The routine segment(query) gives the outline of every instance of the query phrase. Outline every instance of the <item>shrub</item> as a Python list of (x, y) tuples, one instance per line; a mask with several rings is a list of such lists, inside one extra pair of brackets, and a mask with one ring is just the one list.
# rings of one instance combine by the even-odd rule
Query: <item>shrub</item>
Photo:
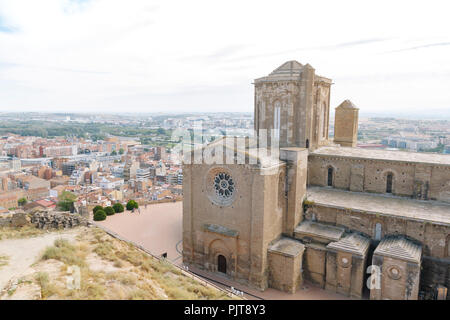
[(115, 203), (113, 206), (113, 208), (115, 212), (115, 213), (119, 213), (124, 212), (124, 206), (120, 203)]
[(27, 202), (26, 198), (20, 198), (18, 201), (19, 206), (24, 206)]
[(139, 205), (138, 204), (135, 200), (132, 200), (128, 201), (128, 202), (126, 206), (127, 210), (129, 210), (138, 209)]
[(57, 204), (59, 210), (64, 211), (72, 211), (73, 207), (73, 202), (67, 201), (59, 201)]
[(313, 206), (314, 205), (314, 201), (309, 201), (311, 200), (304, 199), (303, 204), (303, 210), (306, 214), (307, 209)]
[(57, 204), (59, 210), (64, 211), (69, 211), (73, 212), (74, 206), (74, 202), (76, 201), (77, 197), (76, 195), (71, 192), (67, 191), (64, 191), (58, 198), (59, 200)]
[(108, 216), (116, 214), (115, 213), (115, 209), (114, 211), (113, 207), (109, 206), (104, 209), (105, 212)]
[(99, 210), (103, 210), (103, 207), (99, 205), (98, 205), (93, 208), (93, 212), (94, 214)]
[(97, 210), (94, 214), (94, 221), (102, 221), (106, 219), (107, 215), (104, 210)]

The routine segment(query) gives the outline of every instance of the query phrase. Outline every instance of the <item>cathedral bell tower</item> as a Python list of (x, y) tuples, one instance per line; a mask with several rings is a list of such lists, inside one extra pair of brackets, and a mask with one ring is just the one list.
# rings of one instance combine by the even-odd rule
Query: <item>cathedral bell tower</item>
[(255, 80), (254, 128), (261, 140), (262, 129), (266, 129), (268, 140), (267, 147), (274, 143), (273, 139), (278, 139), (279, 147), (298, 147), (313, 150), (328, 143), (329, 115), (331, 79), (315, 75), (315, 69), (308, 64), (303, 65), (296, 61), (287, 61), (267, 76)]

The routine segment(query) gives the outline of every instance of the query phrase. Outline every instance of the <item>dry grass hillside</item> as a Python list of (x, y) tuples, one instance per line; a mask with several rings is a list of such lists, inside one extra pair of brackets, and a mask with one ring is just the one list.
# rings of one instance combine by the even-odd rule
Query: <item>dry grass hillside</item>
[[(26, 269), (24, 273), (9, 281), (8, 285), (0, 292), (0, 299), (230, 299), (224, 292), (191, 278), (190, 276), (166, 262), (153, 258), (130, 244), (112, 237), (99, 228), (78, 227), (70, 231), (72, 240), (62, 239), (58, 235), (52, 246), (44, 247), (37, 261)], [(2, 229), (0, 233), (4, 239), (25, 237), (20, 231)], [(43, 235), (31, 229), (22, 229), (26, 234), (33, 237), (30, 241), (38, 239)], [(2, 271), (1, 266), (8, 263), (9, 257), (0, 257), (0, 275)], [(71, 288), (71, 284), (77, 286), (76, 275), (79, 269), (79, 288)]]

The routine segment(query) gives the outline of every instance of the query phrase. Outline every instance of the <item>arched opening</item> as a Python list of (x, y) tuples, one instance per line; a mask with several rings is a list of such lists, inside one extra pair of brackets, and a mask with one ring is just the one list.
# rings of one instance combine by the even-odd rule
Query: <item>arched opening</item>
[(386, 177), (386, 193), (392, 193), (393, 178), (393, 174), (392, 173), (388, 173)]
[(306, 148), (309, 148), (309, 139), (306, 139)]
[(333, 186), (333, 168), (331, 167), (329, 167), (327, 171), (327, 185), (329, 186)]
[(274, 113), (274, 118), (273, 116), (274, 122), (275, 137), (278, 141), (280, 138), (280, 133), (281, 123), (280, 125), (281, 119), (281, 107), (280, 102), (277, 101), (275, 104)]
[(446, 249), (445, 251), (446, 257), (450, 257), (450, 235), (448, 236), (447, 237), (446, 245)]
[(323, 121), (322, 130), (323, 128), (322, 137), (325, 138), (326, 138), (327, 128), (327, 120), (328, 112), (326, 103), (324, 101), (323, 106)]
[(222, 273), (226, 274), (227, 270), (227, 264), (226, 259), (223, 255), (219, 255), (218, 258), (218, 271)]
[(382, 227), (381, 223), (376, 223), (375, 228), (375, 240), (377, 240), (377, 241), (381, 240), (382, 231)]

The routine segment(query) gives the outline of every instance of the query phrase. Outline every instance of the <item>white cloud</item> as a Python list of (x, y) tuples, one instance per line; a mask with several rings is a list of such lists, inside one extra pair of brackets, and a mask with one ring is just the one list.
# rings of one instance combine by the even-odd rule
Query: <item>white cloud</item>
[[(449, 23), (445, 1), (378, 1), (370, 4), (362, 1), (231, 1), (223, 2), (211, 1), (87, 0), (81, 1), (33, 0), (0, 0), (0, 111), (21, 110), (46, 111), (142, 111), (253, 111), (252, 80), (268, 73), (287, 60), (295, 59), (303, 63), (310, 63), (318, 73), (333, 79), (332, 105), (336, 106), (344, 99), (350, 98), (364, 111), (368, 112), (433, 108), (447, 110), (450, 103), (448, 92), (450, 69)], [(2, 23), (15, 32), (2, 32)]]

